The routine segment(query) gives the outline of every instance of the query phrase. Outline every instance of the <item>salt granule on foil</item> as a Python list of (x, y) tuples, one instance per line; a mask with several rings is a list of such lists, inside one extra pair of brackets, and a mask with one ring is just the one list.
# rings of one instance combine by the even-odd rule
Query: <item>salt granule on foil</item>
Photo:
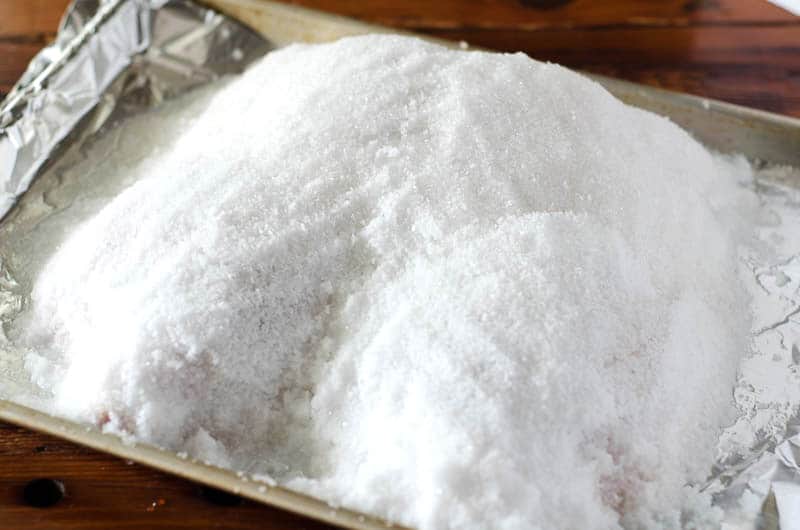
[[(742, 160), (713, 155), (667, 119), (622, 104), (597, 84), (559, 66), (534, 61), (525, 56), (454, 51), (407, 37), (369, 36), (272, 52), (243, 75), (221, 87), (168, 149), (156, 149), (143, 163), (122, 167), (126, 188), (103, 203), (77, 204), (59, 219), (76, 223), (36, 276), (28, 310), (12, 334), (31, 351), (28, 364), (40, 385), (51, 391), (56, 412), (236, 469), (273, 475), (281, 484), (418, 528), (645, 528), (714, 527), (716, 514), (694, 486), (709, 474), (719, 430), (735, 418), (732, 394), (738, 360), (748, 347), (749, 301), (737, 273), (736, 209), (751, 168)], [(152, 129), (165, 117), (162, 111), (138, 118)]]

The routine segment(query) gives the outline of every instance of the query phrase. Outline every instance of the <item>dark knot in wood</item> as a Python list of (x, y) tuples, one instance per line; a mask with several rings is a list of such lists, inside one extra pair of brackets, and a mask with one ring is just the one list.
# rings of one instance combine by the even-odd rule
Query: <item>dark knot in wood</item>
[(561, 7), (571, 2), (573, 0), (519, 0), (520, 4), (526, 7), (540, 9), (552, 9)]

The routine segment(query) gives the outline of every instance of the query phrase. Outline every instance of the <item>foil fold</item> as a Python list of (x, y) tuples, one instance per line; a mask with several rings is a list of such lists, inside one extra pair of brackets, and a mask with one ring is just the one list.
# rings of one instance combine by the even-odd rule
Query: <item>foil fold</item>
[(8, 212), (41, 171), (63, 153), (62, 148), (77, 149), (107, 123), (157, 104), (166, 99), (207, 83), (223, 75), (237, 72), (272, 48), (264, 38), (230, 18), (186, 0), (75, 0), (65, 14), (55, 42), (39, 53), (0, 107), (0, 218)]

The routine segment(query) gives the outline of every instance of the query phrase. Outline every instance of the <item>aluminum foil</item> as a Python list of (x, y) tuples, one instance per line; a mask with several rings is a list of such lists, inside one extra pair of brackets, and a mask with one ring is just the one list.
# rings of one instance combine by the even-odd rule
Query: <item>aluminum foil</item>
[[(36, 56), (14, 89), (0, 106), (0, 215), (15, 223), (15, 203), (34, 182), (56, 181), (86, 159), (93, 143), (116, 124), (159, 103), (228, 74), (237, 72), (275, 46), (234, 20), (186, 0), (75, 0), (65, 16), (55, 42)], [(761, 529), (800, 530), (800, 294), (800, 202), (800, 173), (789, 169), (766, 168), (759, 171), (755, 189), (762, 201), (764, 217), (759, 228), (760, 247), (742, 256), (756, 303), (757, 322), (753, 335), (753, 354), (744, 360), (735, 393), (741, 415), (738, 422), (726, 430), (720, 439), (719, 456), (704, 490), (711, 492), (714, 504), (723, 510), (722, 527), (728, 530)], [(24, 293), (0, 259), (0, 318), (20, 311)], [(19, 367), (5, 367), (0, 355), (0, 391), (4, 374), (19, 374)], [(43, 204), (41, 212), (27, 218), (28, 223), (48, 214), (49, 204)]]
[(766, 167), (757, 171), (754, 189), (761, 203), (754, 241), (742, 254), (745, 283), (751, 290), (753, 309), (752, 353), (743, 359), (734, 393), (740, 416), (737, 422), (725, 430), (721, 437), (717, 460), (712, 477), (704, 488), (712, 494), (715, 504), (725, 510), (723, 529), (759, 529), (800, 530), (800, 382), (800, 239), (800, 170), (786, 167)]
[(0, 107), (0, 217), (4, 216), (48, 164), (69, 161), (65, 149), (74, 153), (104, 126), (227, 74), (237, 72), (272, 48), (264, 38), (230, 18), (186, 0), (75, 0), (65, 15), (56, 40), (34, 58), (28, 69)]

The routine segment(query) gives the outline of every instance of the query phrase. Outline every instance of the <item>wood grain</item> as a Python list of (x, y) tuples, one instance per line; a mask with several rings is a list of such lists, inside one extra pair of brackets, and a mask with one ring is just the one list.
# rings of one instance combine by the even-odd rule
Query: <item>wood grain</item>
[[(294, 0), (295, 4), (504, 51), (523, 51), (538, 59), (764, 109), (800, 116), (800, 19), (762, 0), (437, 0)], [(327, 528), (287, 513), (247, 502), (231, 507), (217, 506), (201, 495), (198, 485), (43, 435), (0, 423), (0, 529), (108, 529), (209, 528), (250, 529)], [(61, 14), (69, 0), (0, 0), (0, 95), (10, 89), (36, 51), (54, 36)], [(34, 508), (26, 504), (22, 493), (28, 481), (44, 477), (63, 480), (67, 496), (51, 508)], [(541, 4), (560, 5), (542, 9)]]
[(28, 38), (32, 37), (50, 36), (54, 34), (58, 26), (61, 16), (70, 0), (0, 0), (0, 37), (8, 38), (21, 37)]
[(296, 5), (331, 11), (370, 22), (388, 25), (502, 51), (522, 51), (537, 59), (555, 62), (574, 68), (800, 117), (800, 18), (763, 0), (695, 0), (617, 1), (573, 0), (560, 7), (547, 9), (536, 8), (537, 0), (441, 0), (437, 2), (378, 0), (366, 3), (355, 0), (293, 0)]
[(47, 41), (43, 39), (39, 40), (21, 40), (17, 42), (7, 39), (0, 39), (0, 98), (9, 91), (24, 71), (30, 61), (37, 52), (45, 45)]
[(499, 32), (488, 30), (431, 30), (427, 33), (443, 38), (466, 41), (473, 44), (501, 50), (523, 50), (536, 59), (556, 62), (570, 67), (608, 75), (646, 84), (695, 94), (800, 117), (800, 25), (712, 27), (701, 29), (681, 27), (653, 28), (611, 28), (564, 30), (510, 30)]
[(294, 4), (336, 13), (376, 23), (418, 31), (433, 29), (460, 29), (527, 30), (560, 28), (569, 29), (610, 26), (660, 27), (667, 26), (686, 26), (796, 23), (796, 16), (762, 0), (651, 0), (647, 1), (605, 0), (577, 0), (561, 2), (562, 6), (555, 8), (538, 8), (543, 3), (536, 0), (440, 0), (433, 2), (426, 0), (374, 0), (367, 2), (360, 0), (291, 0)]
[[(296, 4), (449, 39), (463, 40), (473, 44), (504, 51), (522, 51), (537, 59), (553, 61), (572, 67), (800, 117), (800, 18), (762, 0), (612, 0), (567, 0), (560, 8), (538, 9), (539, 0), (442, 0), (435, 2), (424, 0), (371, 0), (293, 0)], [(0, 93), (8, 91), (36, 49), (52, 36), (61, 11), (68, 0), (0, 0)]]
[[(280, 510), (246, 501), (234, 506), (220, 506), (198, 485), (157, 471), (63, 441), (0, 422), (0, 529), (51, 530), (65, 529), (104, 530), (111, 528), (148, 530), (190, 528), (214, 528), (234, 530), (256, 529), (284, 530), (293, 529), (321, 530), (333, 528)], [(64, 483), (66, 496), (55, 505), (47, 508), (35, 508), (26, 503), (23, 493), (26, 483), (39, 478), (57, 479)]]

